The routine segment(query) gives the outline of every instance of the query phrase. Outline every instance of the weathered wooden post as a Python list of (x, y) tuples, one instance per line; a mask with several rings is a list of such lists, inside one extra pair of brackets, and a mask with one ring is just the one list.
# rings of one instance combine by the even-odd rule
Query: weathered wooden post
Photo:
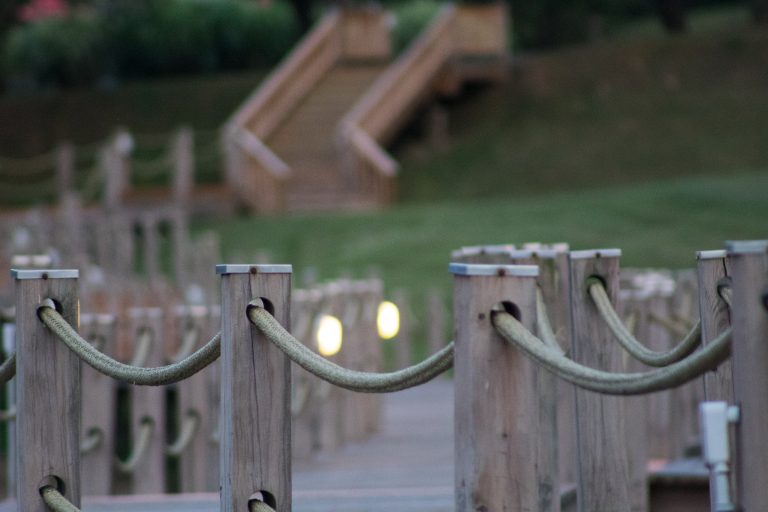
[(736, 431), (737, 454), (736, 458), (737, 504), (746, 512), (763, 511), (768, 501), (768, 452), (765, 448), (765, 437), (768, 430), (768, 408), (765, 403), (768, 390), (768, 240), (755, 241), (733, 241), (726, 244), (731, 265), (733, 284), (733, 301), (732, 312), (733, 332), (732, 349), (733, 383), (735, 399), (740, 408), (740, 416)]
[[(17, 446), (17, 424), (15, 420), (7, 422), (7, 430), (6, 441), (8, 446), (5, 463), (6, 473), (5, 483), (7, 487), (7, 498), (15, 497), (17, 489), (17, 472), (16, 468)], [(15, 323), (2, 323), (2, 340), (4, 359), (11, 356), (15, 351), (16, 326)], [(7, 410), (15, 410), (17, 406), (16, 399), (16, 379), (14, 378), (5, 383), (5, 393)]]
[[(697, 263), (699, 291), (699, 305), (701, 313), (701, 340), (704, 345), (708, 344), (718, 335), (730, 326), (731, 314), (730, 309), (720, 295), (723, 285), (730, 284), (729, 263), (724, 250), (697, 251)], [(707, 373), (704, 378), (705, 397), (706, 401), (725, 401), (729, 403), (733, 402), (732, 364), (730, 360), (720, 365), (716, 370)]]
[(160, 247), (158, 234), (159, 224), (157, 216), (150, 212), (146, 212), (141, 218), (143, 250), (143, 266), (146, 279), (152, 284), (160, 275)]
[(515, 510), (560, 511), (559, 490), (555, 485), (558, 470), (539, 463), (549, 457), (539, 452), (537, 440), (539, 419), (537, 367), (524, 354), (511, 346), (496, 332), (491, 320), (492, 310), (503, 301), (528, 329), (534, 330), (536, 323), (536, 278), (539, 270), (536, 266), (464, 264), (453, 263), (449, 269), (455, 275), (454, 312), (456, 339), (455, 363), (456, 512)]
[(284, 326), (290, 326), (290, 297), (292, 269), (290, 265), (218, 265), (217, 272), (222, 278), (221, 414), (220, 425), (220, 466), (221, 512), (246, 512), (252, 498), (264, 501), (278, 512), (291, 512), (290, 370), (288, 358), (277, 348), (273, 346), (247, 318), (248, 303), (253, 299), (262, 299), (267, 310)]
[(409, 298), (405, 289), (400, 288), (394, 291), (392, 300), (397, 306), (399, 310), (399, 320), (400, 322), (399, 331), (395, 339), (396, 344), (395, 348), (396, 352), (396, 368), (401, 369), (410, 365), (413, 359), (412, 350), (412, 317)]
[(74, 191), (75, 157), (75, 148), (70, 142), (63, 142), (56, 148), (56, 176), (59, 201), (63, 203)]
[[(136, 494), (160, 494), (166, 492), (165, 451), (166, 412), (165, 405), (165, 388), (161, 386), (132, 386), (131, 391), (131, 426), (133, 451), (140, 447), (138, 441), (143, 430), (152, 427), (149, 442), (144, 454), (138, 460), (135, 467), (131, 468), (132, 478), (132, 491)], [(157, 367), (166, 364), (163, 342), (164, 336), (162, 308), (130, 308), (128, 313), (133, 351), (131, 364), (144, 367)]]
[(185, 210), (189, 207), (194, 184), (195, 159), (194, 148), (194, 134), (191, 128), (187, 127), (182, 127), (175, 133), (173, 144), (173, 192), (174, 202), (178, 208)]
[(130, 133), (124, 129), (120, 129), (115, 133), (110, 144), (102, 150), (100, 157), (101, 170), (104, 175), (105, 187), (104, 206), (107, 211), (116, 211), (121, 207), (124, 195), (130, 187), (130, 156), (134, 148), (134, 141)]
[[(575, 394), (578, 490), (578, 512), (610, 511), (615, 512), (630, 512), (630, 481), (626, 448), (626, 440), (622, 398), (604, 396), (576, 388)], [(572, 251), (569, 256), (570, 266), (571, 318), (572, 334), (571, 357), (576, 362), (606, 371), (622, 372), (622, 350), (600, 315), (588, 293), (588, 278), (597, 277), (603, 282), (609, 297), (615, 303), (618, 295), (620, 250), (615, 249)]]
[[(82, 495), (109, 495), (112, 491), (112, 483), (115, 446), (115, 415), (116, 381), (83, 363), (81, 367), (82, 377), (82, 445)], [(112, 355), (115, 347), (117, 329), (115, 316), (109, 315), (85, 315), (81, 317), (81, 333), (87, 340), (91, 341), (96, 349), (108, 355)]]
[[(216, 482), (211, 480), (208, 468), (217, 457), (217, 449), (214, 445), (212, 438), (217, 422), (211, 411), (208, 386), (210, 369), (207, 368), (177, 384), (178, 418), (182, 430), (186, 422), (197, 421), (197, 426), (194, 436), (187, 447), (178, 455), (180, 463), (180, 489), (182, 493), (212, 491), (217, 488)], [(212, 328), (209, 308), (202, 306), (182, 306), (176, 310), (176, 322), (181, 341), (180, 348), (174, 360), (182, 359), (208, 341), (210, 333), (217, 329)]]
[(13, 270), (16, 287), (16, 315), (17, 320), (16, 343), (17, 367), (16, 377), (17, 401), (17, 437), (18, 441), (17, 460), (18, 484), (17, 489), (18, 509), (27, 512), (50, 512), (41, 497), (40, 488), (46, 485), (54, 486), (75, 506), (80, 506), (80, 422), (81, 418), (80, 375), (80, 361), (76, 354), (68, 349), (38, 318), (37, 311), (44, 299), (53, 299), (57, 309), (69, 324), (78, 327), (79, 309), (77, 291), (78, 270)]

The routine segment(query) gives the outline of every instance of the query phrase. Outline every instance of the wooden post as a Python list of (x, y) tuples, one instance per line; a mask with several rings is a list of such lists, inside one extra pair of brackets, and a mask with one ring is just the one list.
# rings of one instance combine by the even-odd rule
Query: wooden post
[[(131, 431), (134, 444), (137, 434), (147, 422), (152, 422), (152, 432), (148, 449), (133, 471), (131, 483), (133, 494), (160, 494), (166, 492), (165, 449), (166, 416), (165, 411), (165, 388), (161, 386), (132, 386), (131, 391)], [(134, 358), (133, 364), (140, 366), (153, 367), (161, 366), (167, 363), (165, 356), (163, 343), (164, 337), (162, 310), (158, 308), (130, 308), (128, 314), (131, 325), (131, 338), (133, 342)], [(146, 332), (150, 337), (151, 341), (146, 360), (135, 360), (139, 339)]]
[(177, 208), (173, 210), (170, 220), (172, 224), (173, 258), (174, 269), (173, 274), (177, 286), (183, 286), (187, 284), (189, 255), (190, 238), (187, 212)]
[(160, 251), (158, 235), (159, 224), (156, 216), (152, 213), (145, 213), (141, 219), (141, 223), (143, 239), (143, 248), (144, 272), (146, 280), (152, 285), (160, 275)]
[(74, 190), (75, 156), (75, 148), (70, 142), (64, 142), (59, 145), (56, 151), (56, 163), (57, 185), (59, 200), (62, 202), (68, 198)]
[[(177, 384), (178, 407), (178, 422), (181, 426), (193, 416), (197, 417), (198, 427), (194, 437), (189, 445), (180, 456), (180, 491), (184, 493), (213, 491), (217, 489), (216, 481), (211, 481), (208, 468), (216, 459), (218, 451), (212, 440), (217, 422), (211, 411), (209, 390), (208, 390), (210, 367), (205, 369)], [(216, 330), (211, 327), (210, 309), (203, 306), (178, 307), (176, 322), (182, 345), (187, 336), (195, 336), (196, 342), (193, 351), (209, 340), (209, 335)]]
[[(335, 451), (344, 444), (344, 421), (346, 410), (345, 395), (348, 391), (321, 381), (318, 385), (318, 393), (321, 397), (323, 404), (319, 411), (318, 418), (318, 438), (320, 451)], [(322, 286), (323, 302), (319, 310), (320, 315), (329, 314), (339, 317), (339, 305), (340, 285), (336, 280)], [(339, 352), (338, 354), (325, 357), (332, 362), (344, 366), (343, 354)], [(311, 348), (317, 352), (318, 349), (313, 329), (311, 341)]]
[(221, 512), (247, 512), (250, 499), (260, 499), (279, 512), (291, 512), (290, 372), (289, 360), (280, 350), (273, 346), (247, 318), (248, 303), (253, 299), (263, 299), (268, 309), (283, 326), (290, 326), (290, 294), (292, 269), (290, 265), (218, 265), (217, 272), (222, 278), (221, 414), (220, 425), (220, 466)]
[(49, 512), (39, 492), (42, 485), (54, 485), (75, 506), (80, 506), (80, 422), (81, 418), (80, 389), (80, 361), (76, 354), (68, 349), (38, 318), (37, 310), (43, 300), (53, 299), (65, 320), (73, 326), (78, 327), (79, 307), (77, 293), (78, 270), (15, 270), (17, 327), (16, 338), (17, 370), (16, 376), (17, 396), (17, 436), (18, 442), (17, 459), (18, 485), (17, 489), (18, 509), (27, 512)]
[(539, 272), (536, 266), (451, 264), (450, 270), (455, 276), (454, 312), (456, 337), (455, 370), (456, 512), (536, 510), (546, 512), (560, 510), (559, 490), (556, 486), (557, 470), (546, 466), (547, 454), (539, 452), (537, 438), (540, 419), (537, 410), (539, 403), (537, 368), (523, 353), (515, 349), (499, 336), (491, 322), (492, 309), (503, 301), (509, 301), (517, 311), (523, 324), (533, 330), (536, 324), (535, 279)]
[[(730, 280), (729, 263), (724, 250), (714, 250), (710, 251), (701, 251), (697, 253), (698, 266), (699, 306), (701, 313), (701, 341), (705, 345), (730, 326), (731, 315), (729, 307), (720, 296), (719, 287)], [(734, 401), (732, 374), (732, 362), (728, 360), (722, 364), (715, 370), (707, 373), (704, 378), (705, 396), (706, 401), (725, 401), (730, 403)]]
[(765, 436), (768, 431), (768, 408), (765, 403), (768, 390), (768, 241), (735, 241), (725, 244), (731, 264), (733, 283), (733, 304), (732, 308), (733, 330), (732, 350), (733, 380), (735, 399), (740, 408), (740, 418), (736, 431), (736, 473), (738, 504), (745, 512), (763, 511), (768, 500), (768, 452), (765, 448)]
[[(82, 434), (84, 439), (94, 435), (100, 436), (101, 440), (95, 448), (82, 454), (82, 494), (88, 496), (95, 495), (100, 496), (109, 495), (112, 491), (112, 483), (115, 443), (116, 381), (83, 363), (81, 367), (82, 377)], [(81, 320), (81, 335), (92, 342), (96, 349), (110, 356), (114, 353), (117, 329), (114, 315), (87, 315), (83, 314)]]
[[(17, 470), (16, 466), (17, 446), (17, 424), (15, 420), (7, 423), (6, 437), (7, 447), (5, 466), (6, 468), (6, 477), (5, 481), (7, 494), (6, 497), (11, 498), (16, 496), (17, 486)], [(16, 351), (15, 337), (16, 327), (15, 323), (2, 323), (2, 338), (4, 357), (6, 358)], [(6, 406), (8, 410), (17, 408), (16, 397), (16, 380), (15, 378), (8, 381), (5, 385)]]
[[(576, 388), (575, 393), (576, 426), (578, 459), (578, 512), (612, 511), (617, 512), (630, 512), (630, 481), (626, 448), (626, 438), (621, 398), (600, 395)], [(610, 299), (615, 303), (618, 295), (620, 250), (616, 249), (572, 251), (570, 255), (572, 358), (576, 362), (606, 371), (621, 372), (623, 368), (621, 347), (615, 340), (588, 294), (587, 281), (591, 276), (596, 276), (603, 280)]]
[(174, 202), (178, 208), (185, 210), (189, 207), (194, 183), (195, 158), (194, 151), (194, 137), (192, 129), (184, 127), (178, 130), (175, 135), (173, 145), (173, 157), (174, 167), (173, 190)]
[(428, 293), (426, 306), (428, 322), (427, 323), (427, 345), (430, 353), (436, 353), (444, 347), (447, 339), (445, 326), (446, 322), (446, 315), (445, 306), (443, 302), (443, 296), (439, 288), (431, 288)]
[(412, 336), (411, 313), (410, 304), (407, 293), (404, 289), (398, 289), (393, 292), (393, 301), (397, 306), (399, 310), (400, 322), (400, 327), (399, 332), (395, 339), (396, 345), (396, 368), (400, 369), (408, 367), (412, 361)]

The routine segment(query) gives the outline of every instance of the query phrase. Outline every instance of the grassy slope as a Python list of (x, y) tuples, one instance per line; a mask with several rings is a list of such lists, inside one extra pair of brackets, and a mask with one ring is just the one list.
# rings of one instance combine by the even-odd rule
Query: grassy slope
[(299, 216), (280, 218), (254, 218), (204, 223), (201, 228), (213, 227), (221, 233), (225, 254), (251, 254), (258, 249), (269, 249), (274, 261), (294, 263), (298, 271), (305, 266), (315, 266), (322, 278), (347, 272), (361, 276), (372, 266), (378, 268), (390, 287), (405, 286), (420, 294), (430, 286), (450, 287), (447, 270), (450, 249), (476, 244), (567, 241), (575, 248), (616, 246), (625, 249), (623, 264), (630, 266), (658, 266), (681, 267), (694, 265), (694, 250), (721, 248), (725, 239), (742, 239), (768, 236), (768, 172), (719, 177), (681, 179), (637, 186), (625, 186), (569, 193), (531, 195), (490, 200), (411, 205), (373, 214)]
[(579, 47), (521, 60), (515, 79), (503, 86), (448, 105), (451, 143), (449, 151), (426, 151), (423, 146), (408, 141), (394, 148), (403, 161), (402, 188), (404, 200), (417, 201), (426, 199), (480, 197), (552, 190), (559, 190), (655, 180), (659, 178), (721, 173), (731, 169), (756, 170), (765, 168), (768, 161), (768, 146), (763, 142), (768, 131), (768, 73), (768, 32), (743, 29), (706, 34)]

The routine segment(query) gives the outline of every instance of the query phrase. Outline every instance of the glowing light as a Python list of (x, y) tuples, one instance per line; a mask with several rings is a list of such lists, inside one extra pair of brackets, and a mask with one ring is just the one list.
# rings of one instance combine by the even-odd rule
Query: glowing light
[(323, 315), (317, 320), (316, 337), (318, 350), (320, 354), (327, 357), (337, 354), (340, 350), (342, 346), (343, 328), (341, 321), (336, 317), (329, 315)]
[(400, 315), (398, 307), (393, 302), (385, 301), (379, 304), (377, 316), (377, 327), (380, 338), (387, 340), (394, 338), (398, 334), (400, 327)]

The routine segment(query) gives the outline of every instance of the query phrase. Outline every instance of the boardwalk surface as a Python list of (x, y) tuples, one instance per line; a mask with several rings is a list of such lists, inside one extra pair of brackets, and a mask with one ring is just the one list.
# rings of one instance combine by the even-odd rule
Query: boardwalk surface
[[(310, 462), (299, 464), (294, 469), (294, 512), (443, 512), (453, 511), (453, 389), (450, 381), (438, 380), (420, 387), (386, 396), (382, 430), (367, 442), (349, 445), (333, 453), (325, 454)], [(213, 512), (218, 510), (218, 496), (211, 494), (159, 498), (143, 497), (86, 498), (82, 509), (85, 512)], [(0, 512), (9, 512), (16, 509), (12, 503), (0, 505)]]

